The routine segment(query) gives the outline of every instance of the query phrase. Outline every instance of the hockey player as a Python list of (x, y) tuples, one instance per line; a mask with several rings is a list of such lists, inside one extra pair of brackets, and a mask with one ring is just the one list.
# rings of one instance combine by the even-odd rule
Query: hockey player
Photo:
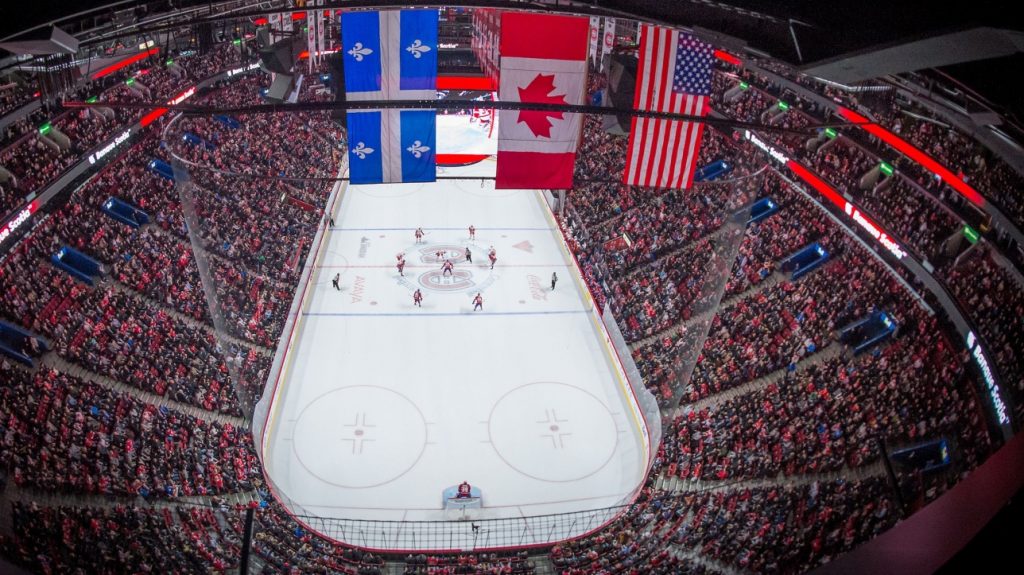
[(473, 311), (482, 310), (483, 302), (482, 294), (478, 292), (473, 300), (474, 307)]
[(551, 283), (551, 290), (553, 291), (555, 288), (558, 278), (556, 272), (552, 272)]
[(414, 234), (416, 239), (416, 244), (422, 243), (422, 238), (423, 240), (424, 233), (421, 227), (419, 227), (415, 230)]
[(332, 284), (334, 288), (335, 289), (339, 291), (340, 291), (339, 283), (340, 277), (340, 273), (337, 273), (332, 280)]
[(449, 259), (444, 261), (442, 265), (442, 277), (449, 277), (453, 276), (453, 271), (454, 265), (452, 261)]
[(475, 240), (475, 234), (476, 228), (471, 224), (468, 229), (469, 233), (469, 239), (471, 240)]
[(472, 263), (472, 253), (469, 247), (467, 246), (464, 253), (465, 259), (466, 259), (468, 263)]
[(491, 246), (488, 253), (488, 257), (490, 261), (490, 269), (493, 270), (497, 258), (496, 255), (496, 251), (493, 246)]
[(404, 277), (404, 268), (406, 263), (404, 259), (399, 259), (396, 265), (397, 268), (400, 274), (400, 276)]
[(418, 307), (422, 307), (421, 303), (423, 299), (423, 296), (419, 288), (413, 294), (414, 305)]
[(472, 489), (470, 484), (466, 480), (458, 486), (457, 491), (456, 498), (461, 499), (472, 498)]

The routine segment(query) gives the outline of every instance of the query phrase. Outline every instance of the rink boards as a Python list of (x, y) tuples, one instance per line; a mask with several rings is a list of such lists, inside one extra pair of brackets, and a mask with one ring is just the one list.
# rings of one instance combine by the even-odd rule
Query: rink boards
[[(557, 513), (580, 513), (627, 502), (642, 482), (649, 458), (645, 425), (591, 301), (539, 191), (494, 191), (492, 182), (441, 181), (435, 184), (341, 188), (335, 211), (335, 226), (311, 254), (314, 262), (272, 394), (261, 447), (266, 472), (279, 499), (297, 516), (369, 521), (443, 521), (442, 489), (465, 480), (482, 489), (484, 505), (476, 519), (518, 518)], [(437, 251), (456, 262), (451, 278), (441, 274)], [(593, 529), (593, 521), (580, 521), (579, 529), (557, 531), (560, 539)], [(493, 171), (492, 161), (461, 170), (459, 174)], [(406, 253), (405, 278), (394, 267), (395, 253)], [(474, 312), (470, 301), (477, 292), (484, 296), (484, 310)], [(411, 293), (418, 288), (425, 295), (422, 308), (414, 307)], [(493, 246), (499, 257), (492, 271), (485, 254)], [(417, 245), (411, 231), (422, 225), (426, 241)], [(549, 288), (552, 271), (560, 277), (554, 291)], [(477, 226), (476, 240), (469, 239), (468, 223)], [(473, 252), (473, 263), (463, 260), (466, 246)], [(323, 533), (342, 540), (352, 539), (344, 533)], [(337, 274), (340, 291), (331, 286)]]

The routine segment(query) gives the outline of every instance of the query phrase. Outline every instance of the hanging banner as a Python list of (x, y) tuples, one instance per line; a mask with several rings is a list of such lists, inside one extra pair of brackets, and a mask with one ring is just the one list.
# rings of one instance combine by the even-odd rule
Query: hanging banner
[[(315, 18), (315, 13), (306, 11), (306, 17), (305, 24), (307, 40), (307, 49), (309, 56), (307, 59), (308, 71), (311, 75), (316, 67), (316, 41)], [(310, 3), (315, 5), (315, 2)]]
[(599, 17), (590, 17), (590, 38), (589, 51), (591, 64), (596, 65), (598, 57), (599, 41), (601, 35), (600, 30), (600, 21)]
[[(318, 10), (316, 19), (317, 25), (317, 61), (319, 62), (325, 52), (326, 24), (324, 10)], [(324, 0), (320, 0), (321, 4)]]
[(279, 32), (281, 28), (281, 13), (270, 13), (268, 17), (271, 44), (275, 41)]
[(605, 17), (605, 23), (602, 44), (603, 49), (600, 58), (600, 71), (604, 71), (604, 67), (605, 56), (610, 56), (614, 46), (616, 18), (606, 18)]

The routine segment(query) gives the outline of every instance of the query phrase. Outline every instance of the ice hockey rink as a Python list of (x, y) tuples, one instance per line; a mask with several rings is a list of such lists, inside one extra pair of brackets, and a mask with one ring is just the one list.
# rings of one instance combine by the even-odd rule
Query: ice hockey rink
[[(334, 209), (335, 224), (316, 255), (315, 266), (273, 398), (263, 442), (265, 467), (279, 497), (297, 515), (369, 520), (430, 521), (451, 519), (443, 509), (442, 491), (465, 480), (482, 490), (483, 508), (473, 513), (476, 519), (513, 518), (597, 509), (623, 503), (643, 480), (647, 461), (645, 424), (598, 317), (540, 191), (494, 190), (493, 181), (440, 179), (437, 183), (342, 187)], [(469, 167), (442, 169), (440, 175), (494, 175), (493, 158)], [(453, 277), (443, 277), (437, 252), (455, 262)], [(404, 278), (396, 268), (396, 253), (405, 253)], [(472, 298), (482, 293), (483, 310), (473, 311)], [(486, 253), (493, 246), (498, 255), (492, 271)], [(423, 292), (422, 308), (412, 304), (416, 288)], [(439, 141), (454, 134), (439, 123)], [(424, 228), (424, 242), (416, 244), (415, 228)], [(476, 239), (469, 239), (468, 225), (476, 226)], [(481, 149), (480, 144), (459, 143), (464, 148)], [(560, 278), (552, 291), (552, 272)], [(331, 286), (338, 274), (340, 290)], [(463, 256), (468, 246), (473, 263)], [(450, 121), (456, 132), (466, 128)]]

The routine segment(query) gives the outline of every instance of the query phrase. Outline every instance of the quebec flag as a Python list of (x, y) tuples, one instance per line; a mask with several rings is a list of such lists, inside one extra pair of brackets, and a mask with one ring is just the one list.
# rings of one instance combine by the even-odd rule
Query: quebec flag
[[(341, 19), (341, 30), (346, 96), (349, 101), (384, 100), (436, 100), (438, 16), (438, 10), (404, 10), (372, 12), (343, 12)], [(436, 180), (436, 112), (432, 110), (379, 109), (347, 112), (350, 180), (354, 184), (372, 184), (406, 182), (432, 182)]]

